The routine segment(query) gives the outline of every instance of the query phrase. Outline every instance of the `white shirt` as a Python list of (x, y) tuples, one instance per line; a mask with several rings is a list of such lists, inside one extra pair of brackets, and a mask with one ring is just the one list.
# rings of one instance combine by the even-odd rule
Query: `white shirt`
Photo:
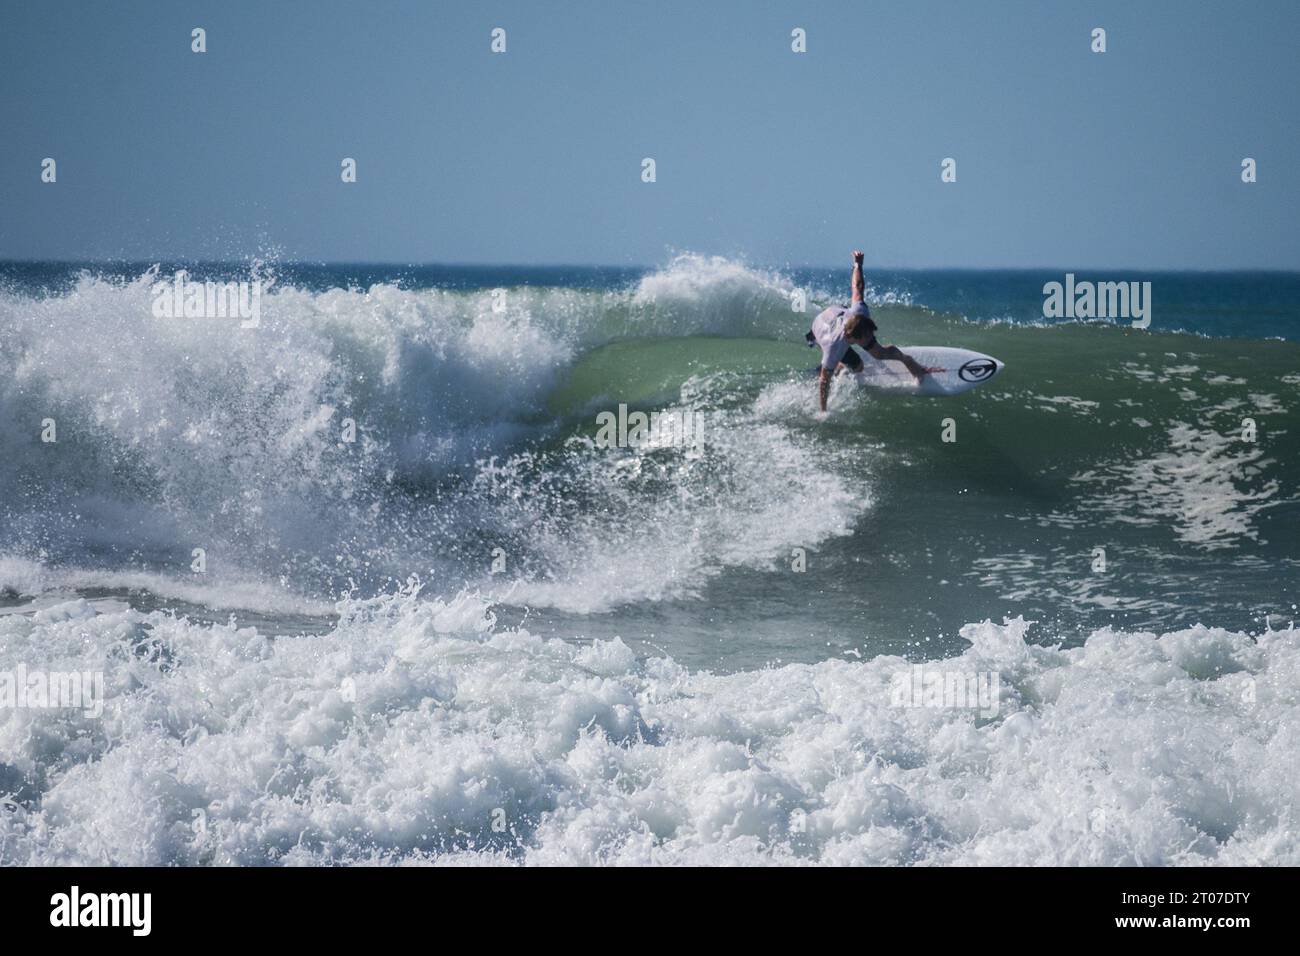
[(833, 372), (851, 346), (844, 335), (845, 318), (848, 312), (845, 307), (831, 306), (817, 315), (812, 324), (812, 332), (822, 351), (821, 368)]

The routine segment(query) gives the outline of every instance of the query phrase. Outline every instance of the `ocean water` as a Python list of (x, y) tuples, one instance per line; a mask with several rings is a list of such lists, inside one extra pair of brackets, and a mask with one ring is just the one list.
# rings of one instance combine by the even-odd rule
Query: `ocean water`
[[(868, 293), (885, 343), (966, 346), (1008, 363), (997, 380), (943, 400), (871, 393), (838, 381), (827, 417), (818, 416), (803, 333), (817, 308), (847, 296), (848, 270), (765, 270), (730, 260), (684, 254), (656, 269), (188, 265), (191, 279), (263, 279), (259, 321), (155, 318), (153, 283), (173, 280), (178, 264), (0, 264), (0, 673), (102, 674), (102, 713), (31, 705), (0, 708), (0, 861), (7, 863), (1005, 863), (1160, 864), (1297, 863), (1300, 526), (1300, 274), (1078, 274), (1078, 279), (1152, 281), (1152, 323), (1044, 320), (1042, 286), (1065, 272), (870, 272)], [(704, 443), (600, 447), (598, 416), (619, 409), (701, 416)], [(897, 698), (899, 676), (979, 677), (992, 695), (978, 706)], [(793, 290), (807, 291), (806, 315), (790, 308)]]

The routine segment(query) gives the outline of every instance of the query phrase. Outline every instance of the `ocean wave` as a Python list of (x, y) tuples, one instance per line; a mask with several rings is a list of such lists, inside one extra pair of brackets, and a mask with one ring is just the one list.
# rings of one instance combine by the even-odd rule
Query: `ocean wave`
[(1035, 645), (1024, 620), (968, 625), (965, 652), (924, 665), (941, 674), (981, 674), (997, 682), (993, 707), (982, 711), (898, 699), (898, 681), (916, 665), (899, 657), (786, 666), (724, 675), (690, 671), (666, 658), (638, 659), (621, 640), (581, 645), (497, 625), (481, 597), (422, 600), (415, 585), (383, 598), (341, 603), (338, 624), (328, 635), (270, 640), (255, 630), (73, 601), (0, 619), (0, 670), (103, 672), (103, 716), (31, 707), (0, 709), (0, 789), (7, 793), (0, 831), (5, 864), (493, 863), (512, 864), (1295, 865), (1299, 746), (1293, 689), (1300, 676), (1300, 633), (1293, 628), (1251, 636), (1200, 626), (1161, 635), (1098, 630), (1070, 650)]
[[(313, 291), (277, 281), (269, 271), (255, 329), (227, 319), (159, 319), (153, 313), (155, 282), (174, 280), (155, 268), (125, 279), (85, 272), (58, 294), (0, 293), (0, 495), (7, 513), (0, 551), (93, 568), (98, 560), (186, 573), (195, 548), (207, 552), (212, 575), (234, 581), (278, 568), (294, 579), (328, 580), (336, 591), (348, 582), (443, 568), (425, 557), (429, 541), (466, 542), (502, 524), (456, 489), (474, 481), (483, 462), (522, 455), (555, 433), (545, 402), (578, 357), (607, 343), (650, 336), (802, 334), (802, 322), (789, 309), (788, 282), (725, 260), (685, 255), (623, 290), (515, 286), (502, 290), (405, 289), (391, 284)], [(426, 507), (431, 495), (447, 495), (443, 507)]]
[[(1295, 483), (1282, 466), (1295, 452), (1292, 345), (1272, 342), (1217, 342), (1103, 326), (1017, 327), (966, 323), (913, 304), (908, 292), (874, 291), (883, 342), (960, 344), (1004, 359), (1009, 371), (996, 382), (946, 405), (865, 395), (837, 382), (829, 417), (818, 419), (806, 368), (816, 357), (800, 344), (809, 316), (791, 311), (792, 278), (730, 260), (686, 254), (619, 287), (406, 288), (386, 281), (360, 287), (312, 289), (276, 280), (263, 297), (259, 328), (224, 320), (160, 320), (151, 313), (154, 270), (120, 279), (87, 272), (58, 294), (0, 293), (0, 554), (93, 580), (136, 575), (153, 594), (207, 593), (223, 607), (274, 604), (257, 586), (278, 587), (309, 604), (351, 593), (376, 593), (416, 572), (444, 597), (467, 585), (507, 602), (583, 615), (698, 597), (726, 570), (777, 569), (795, 548), (814, 549), (846, 534), (901, 491), (876, 481), (883, 459), (906, 462), (915, 488), (947, 493), (949, 480), (1026, 491), (1044, 506), (1030, 520), (1056, 529), (1172, 532), (1155, 543), (1207, 552), (1267, 544), (1268, 519), (1296, 500)], [(694, 411), (710, 416), (714, 427), (698, 460), (671, 448), (595, 449), (593, 416), (623, 404), (650, 412)], [(1128, 581), (1125, 590), (1088, 595), (1088, 603), (1129, 607), (1151, 581)], [(941, 455), (926, 453), (945, 416), (960, 420), (962, 439)], [(1028, 593), (996, 563), (979, 565), (981, 586)], [(923, 537), (934, 498), (913, 505), (912, 536)], [(900, 543), (887, 534), (865, 544), (868, 562)], [(1264, 441), (1251, 446), (1239, 440), (1246, 417), (1256, 421)], [(973, 540), (1000, 541), (1006, 530), (967, 525)], [(1018, 539), (972, 560), (1037, 547)], [(498, 548), (508, 560), (505, 575), (488, 571)], [(57, 443), (40, 441), (46, 421), (57, 425)]]

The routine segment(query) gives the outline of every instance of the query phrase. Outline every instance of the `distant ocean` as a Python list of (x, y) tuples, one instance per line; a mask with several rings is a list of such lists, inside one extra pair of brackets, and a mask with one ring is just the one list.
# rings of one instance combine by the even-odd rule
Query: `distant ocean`
[[(0, 708), (0, 862), (178, 864), (315, 862), (1300, 864), (1296, 835), (1300, 648), (1300, 273), (1075, 273), (1080, 281), (1150, 281), (1152, 322), (1044, 319), (1042, 287), (1067, 271), (868, 271), (869, 296), (883, 343), (964, 346), (1007, 363), (998, 379), (953, 399), (888, 396), (836, 383), (827, 419), (818, 419), (803, 332), (820, 306), (848, 298), (848, 269), (781, 270), (686, 254), (657, 269), (0, 263), (0, 673), (102, 673), (103, 715), (46, 706)], [(190, 281), (262, 281), (256, 328), (231, 318), (158, 318), (154, 288), (187, 268)], [(600, 448), (596, 416), (619, 409), (704, 415), (704, 444)], [(993, 711), (898, 704), (896, 677), (918, 663), (944, 674), (997, 676)]]

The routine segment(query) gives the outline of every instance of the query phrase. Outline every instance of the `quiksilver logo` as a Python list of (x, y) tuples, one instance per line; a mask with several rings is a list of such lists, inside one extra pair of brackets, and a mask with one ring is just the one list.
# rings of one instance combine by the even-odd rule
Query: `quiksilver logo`
[(991, 377), (997, 371), (997, 363), (991, 359), (982, 358), (968, 361), (960, 367), (958, 374), (963, 381), (974, 383), (981, 382)]

